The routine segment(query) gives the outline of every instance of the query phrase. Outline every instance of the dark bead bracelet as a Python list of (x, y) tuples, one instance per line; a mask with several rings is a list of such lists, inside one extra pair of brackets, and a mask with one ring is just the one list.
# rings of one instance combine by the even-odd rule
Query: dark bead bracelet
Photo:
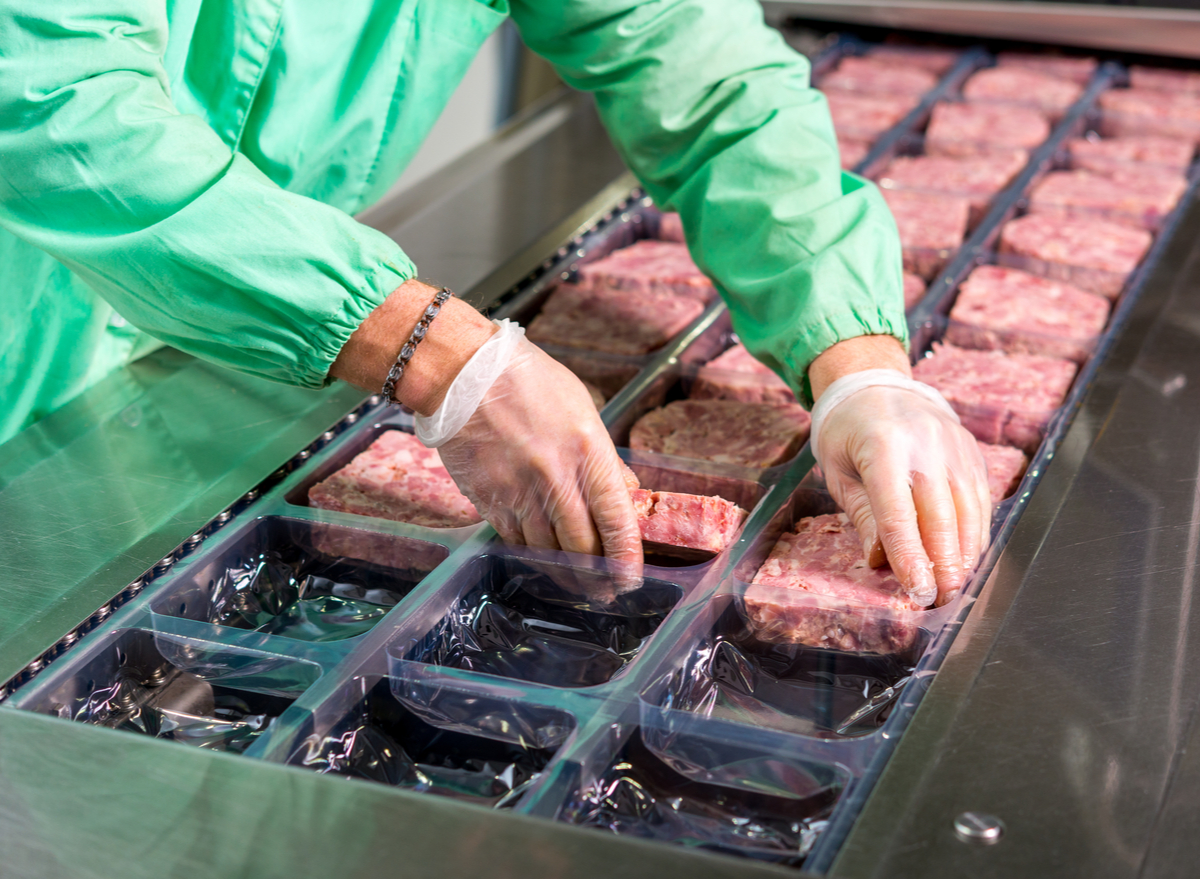
[(448, 288), (443, 287), (436, 295), (432, 302), (425, 310), (405, 345), (401, 349), (397, 358), (390, 370), (382, 387), (382, 395), (389, 402), (396, 405), (400, 402), (394, 397), (396, 386), (401, 379), (408, 364), (415, 353), (417, 346), (425, 337), (432, 322), (436, 317), (444, 304), (453, 294)]

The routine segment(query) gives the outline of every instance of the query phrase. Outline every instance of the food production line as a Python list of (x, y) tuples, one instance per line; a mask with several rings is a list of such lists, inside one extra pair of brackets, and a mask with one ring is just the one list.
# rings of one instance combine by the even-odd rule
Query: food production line
[[(995, 508), (992, 547), (959, 601), (914, 615), (875, 614), (858, 632), (885, 632), (889, 650), (838, 650), (758, 639), (746, 628), (753, 579), (777, 538), (804, 517), (832, 511), (808, 449), (783, 464), (760, 467), (697, 461), (634, 447), (629, 435), (642, 416), (692, 396), (705, 364), (735, 342), (724, 306), (715, 301), (657, 351), (632, 355), (547, 347), (604, 396), (602, 418), (644, 487), (724, 497), (750, 512), (735, 544), (700, 558), (649, 556), (644, 588), (602, 603), (590, 598), (611, 578), (604, 562), (501, 545), (487, 525), (434, 529), (315, 508), (308, 492), (389, 430), (412, 431), (409, 415), (341, 386), (314, 393), (270, 385), (164, 350), (139, 362), (10, 442), (0, 454), (0, 559), (6, 572), (0, 626), (0, 853), (14, 875), (178, 875), (256, 874), (573, 876), (604, 869), (630, 876), (1177, 875), (1197, 854), (1188, 822), (1200, 790), (1194, 734), (1200, 666), (1191, 599), (1200, 542), (1200, 274), (1198, 174), (1193, 163), (1177, 206), (1155, 221), (1144, 257), (1110, 292), (1113, 308), (1102, 331), (1073, 356), (1079, 371), (1032, 445), (1024, 478)], [(663, 236), (663, 216), (624, 170), (585, 97), (559, 94), (444, 171), (361, 218), (399, 240), (423, 272), (496, 316), (531, 322), (559, 284), (618, 249)], [(951, 247), (906, 247), (906, 264), (928, 284), (907, 314), (917, 360), (956, 328), (951, 309), (970, 274), (983, 266), (1031, 265), (1004, 242), (1047, 174), (1069, 166), (1071, 139), (1104, 129), (1106, 97), (1128, 88), (1132, 57), (1114, 36), (1090, 49), (1101, 60), (1006, 181), (973, 205), (970, 231)], [(965, 82), (1012, 46), (945, 36), (955, 58), (892, 124), (865, 140), (854, 170), (876, 178), (896, 157), (921, 156), (935, 107), (960, 103)], [(813, 37), (808, 4), (768, 4), (769, 19), (813, 59), (814, 81), (885, 44), (877, 28)], [(295, 612), (296, 595), (250, 612), (222, 591), (242, 576), (333, 582), (322, 613)], [(569, 631), (574, 647), (554, 652), (528, 633)]]

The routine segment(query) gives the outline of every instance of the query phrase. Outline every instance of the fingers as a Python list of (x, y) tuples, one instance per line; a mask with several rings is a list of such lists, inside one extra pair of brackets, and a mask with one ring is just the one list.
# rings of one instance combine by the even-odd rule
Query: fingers
[[(963, 555), (959, 524), (960, 513), (945, 473), (933, 476), (918, 472), (913, 474), (912, 496), (922, 543), (928, 559), (932, 564), (939, 603), (961, 588), (964, 578)], [(969, 522), (972, 534), (976, 533), (976, 519)], [(978, 514), (964, 508), (963, 513), (969, 518)]]
[(642, 541), (636, 514), (624, 476), (623, 467), (614, 450), (608, 463), (600, 465), (600, 476), (587, 497), (589, 509), (599, 535), (605, 557), (612, 561), (619, 586), (623, 591), (641, 586), (643, 567)]
[(557, 541), (557, 547), (565, 551), (593, 555), (599, 555), (604, 551), (600, 536), (595, 527), (587, 504), (579, 491), (555, 504), (550, 514), (550, 518)]
[[(926, 607), (933, 604), (938, 595), (938, 586), (933, 567), (925, 551), (916, 503), (916, 493), (909, 483), (909, 473), (892, 465), (868, 470), (865, 474), (864, 484), (875, 526), (892, 568), (914, 602)], [(954, 551), (957, 556), (957, 536), (955, 527)]]

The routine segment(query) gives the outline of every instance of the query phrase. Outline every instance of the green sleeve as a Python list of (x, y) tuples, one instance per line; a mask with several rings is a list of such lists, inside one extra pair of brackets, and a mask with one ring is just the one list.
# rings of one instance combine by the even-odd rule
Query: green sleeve
[(623, 157), (658, 204), (681, 212), (692, 256), (716, 282), (730, 308), (734, 327), (750, 351), (786, 378), (803, 399), (811, 400), (806, 374), (812, 359), (837, 341), (868, 334), (890, 334), (906, 342), (899, 238), (890, 213), (874, 185), (841, 171), (831, 120), (823, 95), (809, 87), (809, 64), (763, 22), (761, 7), (753, 0), (513, 0), (512, 15), (529, 47), (550, 61), (570, 86), (595, 92), (600, 112)]
[(278, 188), (195, 115), (183, 115), (172, 103), (162, 60), (167, 38), (165, 3), (153, 0), (9, 0), (0, 12), (0, 226), (63, 262), (138, 327), (183, 350), (242, 371), (301, 386), (321, 387), (334, 359), (355, 328), (387, 294), (414, 274), (414, 267), (392, 241), (337, 210)]

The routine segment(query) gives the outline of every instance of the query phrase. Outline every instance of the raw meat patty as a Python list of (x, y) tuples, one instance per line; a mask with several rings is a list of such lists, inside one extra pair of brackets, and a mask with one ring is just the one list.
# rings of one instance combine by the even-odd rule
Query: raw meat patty
[(1030, 199), (1030, 211), (1064, 217), (1095, 218), (1134, 225), (1153, 231), (1160, 228), (1165, 217), (1175, 206), (1187, 187), (1187, 181), (1179, 172), (1142, 167), (1117, 170), (1104, 175), (1084, 170), (1050, 172), (1034, 187)]
[(877, 182), (882, 189), (935, 192), (968, 198), (970, 205), (970, 224), (975, 225), (981, 218), (992, 198), (1005, 187), (1028, 162), (1028, 151), (1018, 149), (984, 156), (960, 157), (938, 156), (904, 156), (894, 159), (879, 177)]
[(919, 97), (937, 85), (937, 76), (918, 67), (897, 65), (880, 58), (851, 56), (843, 59), (834, 71), (821, 78), (820, 87), (871, 94), (897, 94)]
[(1130, 69), (1131, 84), (1134, 88), (1156, 90), (1168, 92), (1182, 92), (1200, 95), (1200, 71), (1149, 67), (1140, 65), (1133, 65)]
[(1148, 165), (1164, 167), (1181, 173), (1190, 165), (1195, 149), (1193, 144), (1187, 141), (1156, 136), (1130, 136), (1111, 138), (1076, 138), (1068, 141), (1069, 156), (1073, 167), (1105, 173)]
[(588, 381), (580, 379), (591, 398), (593, 403), (598, 410), (603, 408), (607, 401), (605, 396), (601, 390), (595, 385)]
[(1143, 88), (1111, 89), (1102, 93), (1099, 98), (1102, 111), (1102, 133), (1107, 136), (1154, 135), (1186, 140), (1195, 145), (1200, 143), (1200, 95), (1160, 91)]
[(962, 157), (1010, 151), (1014, 149), (1033, 149), (1050, 135), (1050, 126), (1043, 114), (1025, 107), (989, 104), (940, 102), (934, 107), (926, 135), (926, 152), (931, 155), (957, 156)]
[(866, 156), (870, 149), (870, 144), (862, 141), (838, 138), (838, 145), (841, 167), (848, 170), (852, 169), (860, 163)]
[(907, 96), (889, 95), (864, 95), (853, 92), (830, 89), (824, 91), (838, 138), (871, 142), (900, 121), (917, 103), (916, 99)]
[(940, 77), (951, 69), (960, 56), (960, 52), (955, 50), (896, 45), (881, 45), (869, 49), (868, 57), (895, 65), (919, 68)]
[(1016, 269), (989, 265), (976, 268), (963, 283), (949, 315), (950, 320), (945, 339), (957, 347), (1041, 355), (1083, 362), (1092, 349), (1107, 320), (1110, 304), (1103, 297)]
[(631, 491), (631, 498), (638, 516), (638, 523), (643, 541), (718, 553), (722, 551), (733, 542), (747, 515), (746, 511), (730, 501), (717, 496), (702, 496), (637, 488)]
[(689, 255), (686, 245), (672, 241), (642, 240), (591, 263), (580, 266), (580, 286), (607, 287), (653, 293), (669, 293), (689, 296), (703, 303), (711, 302), (717, 295), (712, 283), (699, 269)]
[(923, 297), (926, 290), (925, 282), (919, 277), (909, 272), (903, 272), (903, 292), (906, 311), (917, 304)]
[(797, 453), (807, 438), (811, 420), (809, 414), (797, 404), (772, 403), (747, 403), (730, 400), (680, 400), (647, 413), (632, 426), (629, 445), (633, 449), (755, 468), (767, 468), (787, 461)]
[(1001, 230), (999, 246), (1002, 261), (1007, 261), (1010, 255), (1018, 257), (1022, 267), (1043, 276), (1115, 299), (1129, 274), (1134, 270), (1150, 246), (1152, 238), (1149, 232), (1124, 225), (1092, 219), (1066, 219), (1040, 214), (1030, 214), (1007, 223)]
[(747, 617), (759, 640), (778, 643), (795, 643), (854, 652), (894, 653), (912, 646), (918, 630), (916, 613), (923, 609), (909, 598), (889, 567), (873, 569), (867, 565), (858, 533), (844, 513), (802, 518), (791, 532), (782, 535), (756, 574), (743, 599)]
[(884, 189), (882, 193), (895, 219), (900, 235), (905, 270), (927, 279), (931, 278), (943, 267), (950, 256), (962, 243), (967, 229), (970, 207), (968, 199), (955, 196), (904, 190), (897, 191)]
[(559, 284), (526, 331), (530, 341), (615, 354), (634, 355), (647, 353), (662, 346), (704, 311), (704, 303), (689, 296), (596, 286), (583, 287), (571, 284)]
[(784, 380), (768, 367), (755, 359), (742, 344), (738, 343), (699, 369), (689, 395), (690, 399), (720, 399), (759, 403), (796, 403), (795, 397)]
[(981, 70), (970, 77), (963, 87), (963, 96), (969, 101), (974, 102), (1028, 107), (1041, 112), (1052, 118), (1060, 118), (1071, 105), (1082, 95), (1083, 87), (1077, 83), (1025, 67), (1011, 66), (1002, 66)]
[(991, 504), (996, 505), (1009, 496), (1018, 486), (1028, 466), (1028, 458), (1021, 450), (1011, 447), (978, 442), (978, 445), (987, 467)]
[(660, 219), (659, 234), (659, 239), (664, 241), (680, 243), (685, 243), (685, 238), (681, 218), (678, 213), (663, 213)]
[(1015, 67), (1033, 70), (1082, 85), (1087, 83), (1098, 67), (1098, 60), (1093, 57), (1067, 57), (1007, 51), (998, 53), (997, 62), (998, 67)]
[(959, 415), (963, 426), (983, 442), (1016, 446), (1032, 454), (1040, 444), (1045, 428), (1057, 408), (1061, 405), (1077, 371), (1076, 363), (1062, 359), (989, 351), (968, 350), (934, 342), (932, 355), (919, 360), (913, 370), (914, 378), (937, 388)]
[(344, 467), (308, 490), (309, 501), (314, 507), (386, 519), (434, 528), (458, 527), (475, 524), (482, 520), (473, 505), (459, 489), (442, 463), (437, 450), (425, 448), (413, 435), (397, 430), (390, 430), (383, 433), (365, 450)]

